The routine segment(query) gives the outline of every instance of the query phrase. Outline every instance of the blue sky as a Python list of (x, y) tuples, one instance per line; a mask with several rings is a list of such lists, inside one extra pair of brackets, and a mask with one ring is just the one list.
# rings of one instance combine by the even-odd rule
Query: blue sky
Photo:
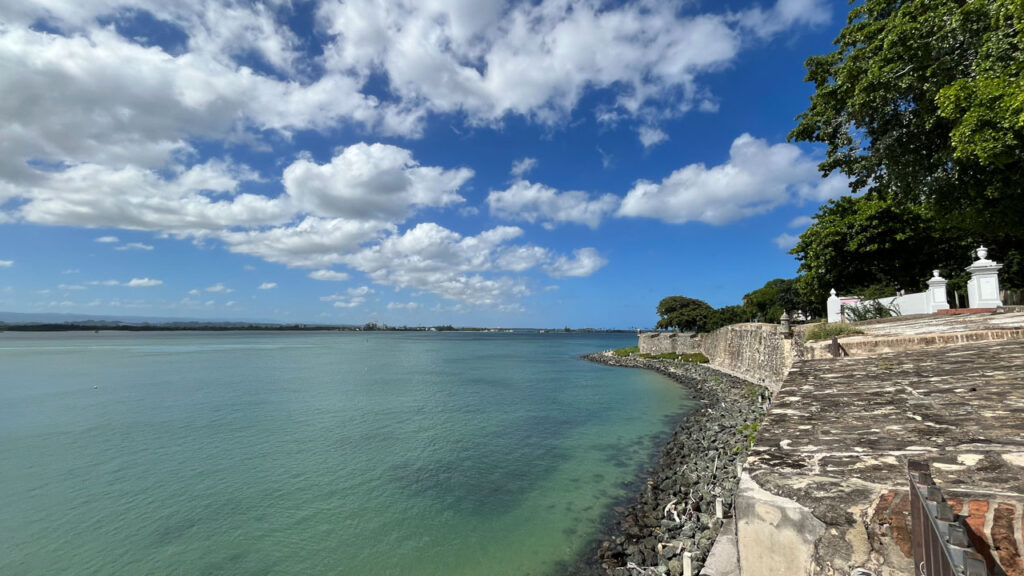
[(793, 277), (798, 263), (786, 252), (822, 202), (849, 191), (840, 174), (822, 180), (816, 169), (824, 150), (785, 140), (813, 90), (803, 80), (806, 57), (827, 52), (846, 18), (847, 3), (822, 0), (735, 2), (417, 0), (279, 0), (266, 2), (119, 0), (50, 0), (0, 4), (0, 238), (0, 311), (312, 322), (626, 328), (653, 326), (659, 299), (677, 293), (727, 306), (774, 277)]

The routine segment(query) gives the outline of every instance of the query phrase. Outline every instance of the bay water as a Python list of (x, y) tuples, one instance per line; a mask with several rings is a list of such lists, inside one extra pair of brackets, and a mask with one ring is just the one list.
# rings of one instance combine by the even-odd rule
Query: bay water
[(598, 533), (610, 507), (631, 495), (633, 482), (693, 403), (686, 390), (660, 375), (581, 361), (580, 354), (636, 344), (631, 334), (530, 333), (286, 332), (0, 333), (0, 574), (11, 575), (473, 575), (545, 576), (563, 573)]

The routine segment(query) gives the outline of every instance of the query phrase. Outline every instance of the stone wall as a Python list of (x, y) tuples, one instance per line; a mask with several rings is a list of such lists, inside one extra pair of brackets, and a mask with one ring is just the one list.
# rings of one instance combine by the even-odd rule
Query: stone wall
[(779, 326), (774, 324), (747, 323), (727, 326), (709, 333), (697, 335), (686, 333), (646, 333), (639, 335), (638, 344), (641, 352), (649, 354), (701, 352), (707, 356), (712, 367), (722, 371), (768, 387), (774, 392), (778, 390), (785, 375), (794, 360), (793, 340), (784, 338), (779, 331)]

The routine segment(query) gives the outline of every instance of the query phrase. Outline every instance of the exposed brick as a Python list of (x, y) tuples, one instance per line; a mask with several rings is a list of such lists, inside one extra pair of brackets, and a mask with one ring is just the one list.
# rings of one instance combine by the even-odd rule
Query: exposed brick
[(1015, 506), (1005, 503), (999, 503), (994, 512), (991, 536), (994, 550), (1003, 569), (1008, 576), (1024, 576), (1024, 562), (1021, 557), (1021, 552), (1018, 548), (1016, 536), (1014, 522), (1017, 511)]

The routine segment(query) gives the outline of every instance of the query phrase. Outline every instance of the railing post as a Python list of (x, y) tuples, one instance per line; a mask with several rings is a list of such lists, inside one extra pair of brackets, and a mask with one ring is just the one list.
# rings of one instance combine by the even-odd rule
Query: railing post
[(914, 576), (989, 576), (984, 558), (971, 547), (967, 529), (963, 523), (963, 517), (956, 515), (943, 497), (941, 489), (934, 484), (927, 464), (919, 461), (909, 461), (908, 466), (908, 476), (910, 483), (911, 541), (914, 562)]

